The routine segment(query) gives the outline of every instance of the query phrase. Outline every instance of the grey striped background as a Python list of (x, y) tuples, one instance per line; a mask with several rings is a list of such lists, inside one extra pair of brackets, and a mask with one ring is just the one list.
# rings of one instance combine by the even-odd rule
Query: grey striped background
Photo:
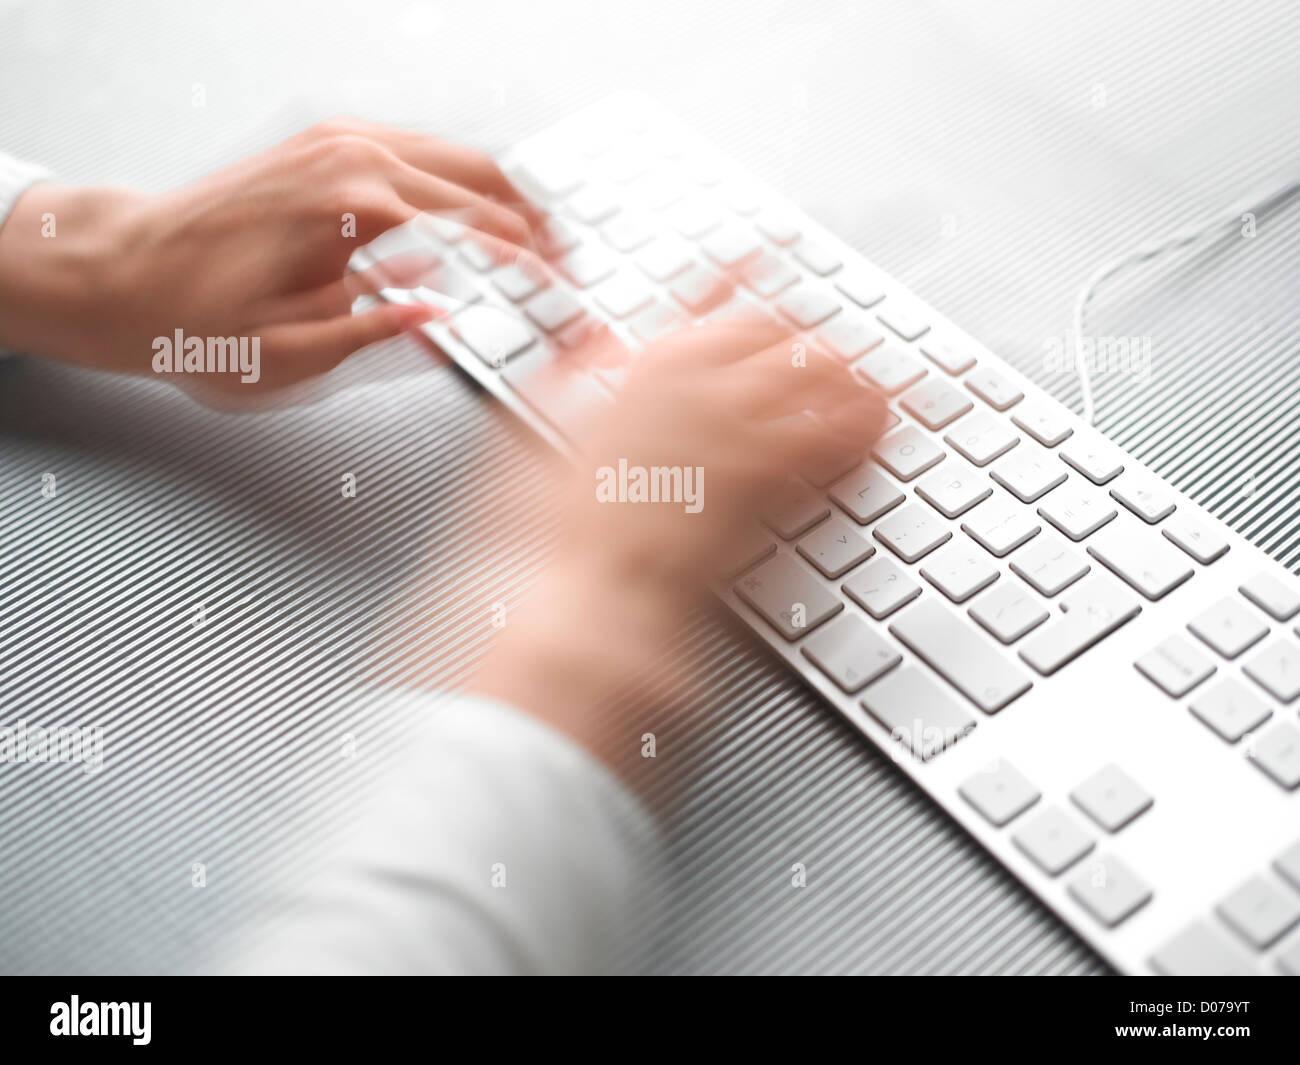
[[(327, 834), (381, 775), (405, 728), (376, 694), (398, 682), (454, 683), (490, 639), (490, 604), (514, 599), (544, 561), (554, 525), (549, 464), (457, 375), (401, 341), (349, 362), (324, 405), (261, 416), (217, 416), (160, 387), (16, 359), (0, 366), (0, 719), (105, 725), (109, 744), (102, 774), (13, 766), (0, 775), (0, 964), (5, 971), (174, 971), (201, 967), (274, 902), (269, 885), (308, 878)], [(69, 178), (170, 187), (334, 112), (361, 113), (497, 148), (618, 86), (644, 87), (1064, 400), (1076, 402), (1074, 383), (1044, 370), (1047, 338), (1065, 336), (1076, 289), (1099, 262), (1186, 225), (1300, 170), (1300, 14), (1291, 3), (738, 3), (505, 4), (69, 2), (0, 0), (0, 148), (47, 163)], [(680, 971), (1096, 972), (1104, 967), (890, 767), (716, 615), (687, 619), (675, 658), (700, 670), (702, 713), (663, 724), (673, 778), (690, 782), (671, 820), (677, 898), (653, 951), (628, 967)], [(1152, 337), (1152, 380), (1104, 376), (1096, 388), (1102, 427), (1293, 569), (1300, 568), (1300, 367), (1296, 291), (1300, 214), (1295, 203), (1259, 220), (1257, 238), (1224, 237), (1121, 275), (1096, 295), (1091, 332)], [(485, 522), (470, 520), (509, 491), (525, 504)], [(340, 473), (357, 474), (358, 499), (338, 499)], [(789, 867), (807, 865), (809, 889), (789, 890)], [(341, 734), (357, 737), (359, 758), (338, 758)], [(45, 471), (59, 478), (55, 501), (39, 495)], [(194, 862), (206, 865), (208, 888), (190, 887)], [(209, 623), (189, 624), (199, 602)]]

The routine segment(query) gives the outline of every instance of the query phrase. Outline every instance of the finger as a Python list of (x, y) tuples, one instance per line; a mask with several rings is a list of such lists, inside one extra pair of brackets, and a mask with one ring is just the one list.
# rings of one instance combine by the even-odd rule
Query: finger
[(692, 326), (667, 335), (657, 340), (646, 349), (645, 356), (669, 363), (684, 362), (695, 365), (724, 366), (746, 358), (756, 352), (776, 346), (789, 335), (789, 330), (775, 321), (767, 322), (737, 322)]
[(475, 229), (522, 247), (530, 246), (533, 241), (533, 229), (518, 211), (494, 202), (481, 194), (442, 178), (429, 174), (395, 158), (386, 175), (393, 188), (404, 201), (418, 209), (435, 213), (454, 211), (456, 219)]
[(827, 406), (862, 388), (847, 368), (800, 338), (787, 338), (780, 343), (755, 353), (732, 367), (728, 383), (738, 410), (750, 416), (777, 417), (806, 409)]
[(390, 338), (429, 320), (431, 309), (415, 305), (385, 305), (357, 315), (344, 315), (327, 320), (279, 325), (264, 331), (261, 338), (264, 355), (263, 378), (282, 377), (289, 381), (328, 370), (365, 346)]
[(278, 298), (260, 311), (258, 320), (266, 325), (334, 318), (348, 313), (358, 292), (353, 292), (348, 277)]
[(753, 445), (756, 453), (764, 456), (771, 469), (788, 475), (812, 468), (831, 468), (852, 457), (860, 457), (862, 448), (820, 420), (806, 413), (801, 413), (762, 423), (753, 433)]

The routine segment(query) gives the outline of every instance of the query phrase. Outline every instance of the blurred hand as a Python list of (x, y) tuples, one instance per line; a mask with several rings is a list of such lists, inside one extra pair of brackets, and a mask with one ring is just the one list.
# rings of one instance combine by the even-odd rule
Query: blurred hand
[(152, 374), (153, 339), (173, 336), (260, 337), (260, 380), (242, 384), (239, 374), (204, 374), (200, 383), (178, 375), (170, 379), (236, 394), (277, 389), (330, 369), (356, 350), (426, 320), (431, 311), (417, 306), (385, 306), (353, 316), (350, 309), (359, 286), (343, 272), (353, 250), (424, 211), (445, 214), (499, 242), (531, 247), (540, 228), (539, 215), (485, 155), (418, 134), (354, 121), (335, 121), (315, 126), (284, 143), (173, 192), (155, 196), (108, 188), (36, 184), (21, 197), (0, 231), (0, 345), (128, 374)]

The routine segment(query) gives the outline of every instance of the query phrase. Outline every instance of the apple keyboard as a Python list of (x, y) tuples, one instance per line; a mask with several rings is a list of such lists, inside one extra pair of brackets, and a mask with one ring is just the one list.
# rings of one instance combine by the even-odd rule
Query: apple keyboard
[[(811, 470), (785, 487), (717, 573), (716, 593), (771, 649), (1119, 971), (1136, 974), (1300, 973), (1300, 581), (646, 98), (622, 93), (523, 141), (501, 165), (550, 215), (563, 252), (553, 278), (497, 261), (454, 225), (421, 222), (442, 261), (435, 297), (457, 309), (424, 330), (456, 363), (556, 447), (569, 452), (574, 425), (618, 393), (620, 368), (558, 369), (584, 313), (606, 322), (631, 352), (702, 315), (723, 274), (740, 279), (736, 298), (753, 313), (772, 314), (889, 398), (890, 426), (869, 454), (843, 468)], [(354, 269), (375, 263), (373, 246), (354, 257)], [(420, 292), (386, 290), (386, 298), (410, 300)]]

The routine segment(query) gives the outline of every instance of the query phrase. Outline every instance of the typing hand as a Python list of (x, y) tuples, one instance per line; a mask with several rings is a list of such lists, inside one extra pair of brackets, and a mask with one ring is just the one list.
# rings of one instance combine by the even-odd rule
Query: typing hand
[[(529, 247), (545, 232), (539, 216), (487, 156), (421, 135), (349, 120), (316, 126), (266, 151), (168, 194), (148, 195), (118, 189), (37, 184), (21, 197), (0, 232), (0, 345), (119, 372), (152, 375), (169, 355), (172, 366), (185, 367), (185, 342), (199, 337), (205, 359), (202, 372), (169, 372), (168, 380), (229, 399), (284, 387), (330, 369), (358, 349), (411, 327), (431, 316), (426, 307), (385, 305), (353, 316), (350, 306), (365, 282), (343, 276), (352, 251), (424, 211), (450, 215), (494, 244)], [(216, 370), (216, 355), (230, 363), (231, 348), (207, 339), (243, 341), (243, 366)], [(253, 337), (260, 356), (255, 373), (250, 370)], [(180, 329), (182, 351), (172, 351)]]

